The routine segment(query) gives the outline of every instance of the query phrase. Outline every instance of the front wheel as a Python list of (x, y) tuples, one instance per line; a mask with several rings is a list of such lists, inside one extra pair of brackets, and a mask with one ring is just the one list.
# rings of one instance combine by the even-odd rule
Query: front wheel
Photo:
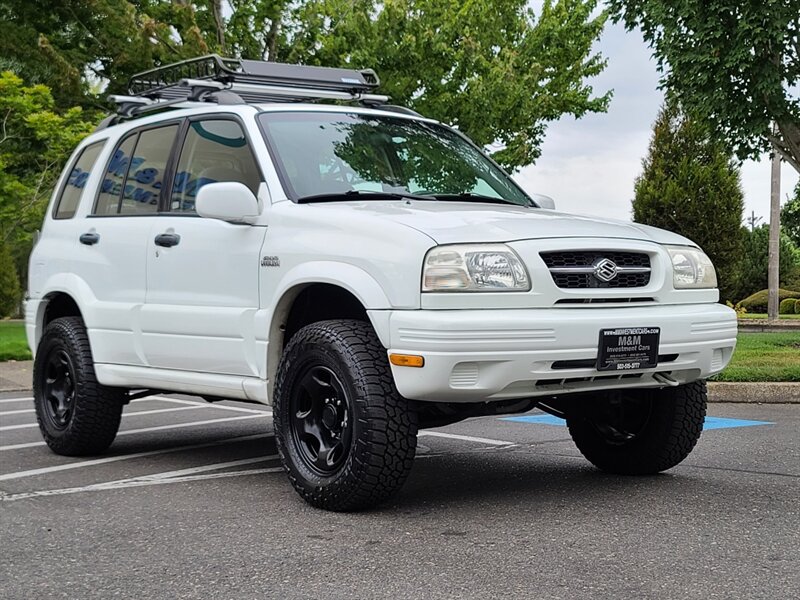
[(282, 462), (291, 482), (299, 494), (313, 506), (335, 511), (359, 510), (378, 504), (400, 489), (411, 470), (416, 449), (417, 417), (414, 405), (400, 395), (394, 385), (386, 353), (368, 322), (349, 320), (332, 320), (315, 323), (303, 328), (292, 337), (282, 356), (276, 381), (273, 408), (276, 443)]
[(671, 388), (609, 392), (600, 397), (592, 397), (576, 401), (567, 411), (567, 424), (572, 438), (583, 455), (599, 469), (616, 474), (637, 475), (654, 474), (671, 468), (683, 461), (693, 449), (702, 431), (706, 411), (707, 389), (704, 380)]

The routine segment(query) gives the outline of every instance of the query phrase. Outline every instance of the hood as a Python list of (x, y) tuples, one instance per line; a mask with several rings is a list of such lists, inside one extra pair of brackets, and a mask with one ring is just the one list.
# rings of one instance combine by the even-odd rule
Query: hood
[(575, 237), (585, 238), (590, 237), (634, 239), (665, 244), (694, 245), (691, 241), (679, 235), (649, 226), (610, 219), (581, 216), (542, 209), (534, 209), (510, 205), (483, 204), (471, 202), (435, 201), (412, 201), (354, 201), (314, 205), (320, 211), (356, 211), (361, 217), (369, 214), (404, 225), (426, 234), (439, 244), (482, 242), (508, 242), (518, 240)]

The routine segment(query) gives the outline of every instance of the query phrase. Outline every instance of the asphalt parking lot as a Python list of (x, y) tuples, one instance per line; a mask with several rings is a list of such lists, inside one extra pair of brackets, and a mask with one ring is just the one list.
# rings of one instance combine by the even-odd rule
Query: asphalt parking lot
[(660, 477), (628, 478), (601, 474), (580, 457), (563, 426), (536, 412), (524, 420), (478, 419), (421, 434), (416, 465), (402, 493), (381, 509), (359, 514), (332, 514), (310, 508), (293, 492), (278, 465), (268, 409), (239, 403), (208, 404), (186, 396), (161, 396), (137, 401), (126, 407), (121, 432), (108, 454), (91, 460), (55, 456), (41, 442), (29, 393), (0, 393), (0, 598), (796, 598), (800, 583), (800, 405), (710, 405), (708, 427), (693, 454), (681, 465)]

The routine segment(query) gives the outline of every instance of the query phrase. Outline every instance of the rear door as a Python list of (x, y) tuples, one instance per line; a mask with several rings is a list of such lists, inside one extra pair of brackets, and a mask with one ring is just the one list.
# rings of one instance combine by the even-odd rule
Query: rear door
[(236, 118), (217, 115), (207, 115), (187, 121), (179, 152), (167, 211), (156, 218), (148, 240), (146, 304), (142, 312), (142, 340), (145, 356), (150, 365), (163, 368), (236, 375), (264, 376), (264, 349), (256, 347), (256, 316), (259, 306), (259, 258), (267, 227), (233, 224), (214, 219), (201, 218), (195, 213), (194, 198), (201, 187), (211, 182), (234, 181), (245, 183), (256, 195), (263, 180), (243, 126)]
[(137, 334), (139, 313), (145, 301), (147, 242), (155, 218), (167, 164), (179, 127), (177, 121), (136, 130), (122, 137), (106, 160), (90, 215), (76, 220), (74, 264), (69, 269), (87, 284), (94, 299), (88, 326), (95, 362), (143, 366), (145, 358)]

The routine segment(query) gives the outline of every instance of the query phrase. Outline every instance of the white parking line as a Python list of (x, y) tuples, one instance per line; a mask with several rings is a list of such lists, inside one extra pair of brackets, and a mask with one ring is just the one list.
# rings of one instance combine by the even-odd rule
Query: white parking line
[[(171, 408), (157, 409), (145, 411), (124, 412), (123, 418), (128, 417), (149, 415), (161, 413), (173, 412), (191, 410), (195, 410), (205, 408), (216, 408), (201, 404), (177, 407)], [(23, 424), (7, 426), (1, 426), (0, 431), (5, 431), (18, 429), (33, 428), (38, 427), (38, 423), (31, 423), (27, 424)], [(0, 417), (6, 414), (14, 414), (12, 413), (0, 413)], [(17, 411), (20, 412), (27, 412), (25, 411)], [(34, 412), (32, 409), (30, 412)]]
[(19, 429), (30, 428), (34, 428), (39, 426), (36, 422), (31, 424), (23, 424), (8, 426), (4, 426), (0, 427), (0, 431), (6, 431)]
[(454, 434), (431, 431), (421, 431), (417, 434), (420, 436), (426, 436), (447, 438), (498, 446), (512, 446), (517, 444), (511, 442), (491, 439), (476, 437)]
[(34, 413), (36, 409), (19, 409), (21, 410), (16, 410), (0, 412), (0, 417), (8, 415), (22, 414), (29, 413)]
[(124, 480), (91, 486), (40, 491), (12, 494), (0, 493), (0, 501), (11, 501), (46, 496), (73, 494), (88, 491), (98, 491), (178, 483), (227, 478), (259, 474), (283, 472), (283, 467), (266, 467), (268, 468), (252, 469), (219, 473), (210, 473), (160, 479), (144, 479)]
[(109, 463), (177, 452), (187, 451), (259, 439), (272, 438), (273, 434), (255, 434), (199, 444), (195, 444), (122, 455), (106, 457), (70, 463), (0, 475), (0, 481), (12, 480), (51, 473), (82, 468)]
[(271, 414), (271, 409), (265, 406), (265, 409), (254, 409), (230, 406), (213, 403), (193, 401), (166, 397), (162, 396), (154, 396), (146, 398), (149, 400), (156, 400), (184, 404), (189, 404), (201, 406), (212, 407), (231, 411), (249, 413), (267, 413)]
[[(118, 432), (118, 436), (149, 432), (198, 426), (227, 422), (238, 421), (247, 419), (260, 418), (271, 416), (271, 412), (261, 411), (256, 411), (260, 414), (253, 414), (194, 422), (173, 424), (130, 430), (126, 430)], [(45, 442), (35, 442), (0, 446), (0, 451), (7, 451), (35, 447), (44, 446)]]
[(187, 468), (165, 472), (131, 478), (124, 480), (119, 480), (116, 482), (138, 480), (165, 479), (169, 478), (186, 476), (210, 471), (256, 463), (276, 459), (279, 455), (271, 455), (267, 456), (255, 457), (226, 462)]
[(202, 405), (197, 405), (195, 406), (187, 406), (170, 408), (158, 409), (143, 411), (123, 412), (123, 418), (127, 417), (149, 415), (170, 412), (201, 409), (206, 407)]
[(147, 432), (181, 428), (205, 425), (217, 423), (237, 421), (256, 418), (262, 418), (271, 416), (271, 413), (259, 413), (261, 414), (244, 415), (240, 416), (185, 423), (171, 424), (138, 429), (120, 431), (117, 435), (127, 435)]
[(4, 404), (9, 403), (27, 401), (32, 401), (34, 397), (19, 397), (17, 398), (12, 398), (0, 399), (0, 404)]

